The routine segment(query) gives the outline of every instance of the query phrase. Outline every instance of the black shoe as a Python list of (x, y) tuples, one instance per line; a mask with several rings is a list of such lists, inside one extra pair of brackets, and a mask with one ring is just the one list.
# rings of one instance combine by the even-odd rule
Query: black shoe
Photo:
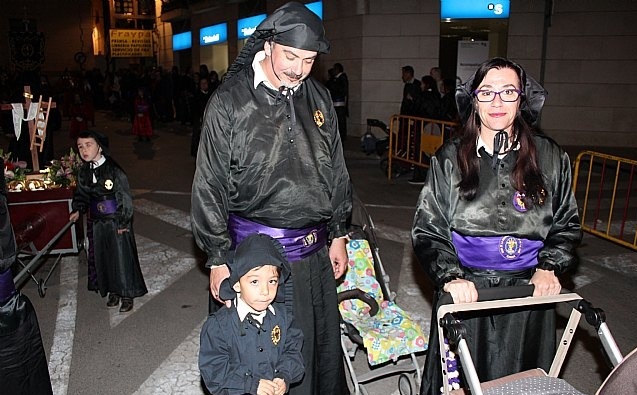
[(120, 297), (118, 295), (110, 293), (108, 299), (106, 306), (110, 308), (116, 307), (118, 306), (120, 301)]
[(122, 313), (131, 311), (133, 308), (133, 299), (129, 298), (122, 298), (122, 302), (119, 311), (120, 312)]

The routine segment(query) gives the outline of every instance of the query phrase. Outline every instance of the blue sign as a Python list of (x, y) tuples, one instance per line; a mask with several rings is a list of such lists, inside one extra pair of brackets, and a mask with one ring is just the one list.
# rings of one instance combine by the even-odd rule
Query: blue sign
[(182, 50), (191, 48), (192, 44), (192, 33), (189, 31), (182, 33), (176, 34), (172, 36), (173, 50), (174, 51)]
[(322, 1), (318, 1), (314, 2), (305, 4), (305, 6), (316, 14), (321, 19), (323, 19), (323, 6)]
[(245, 18), (237, 20), (237, 34), (239, 40), (248, 38), (255, 30), (258, 25), (266, 18), (266, 14), (262, 14), (254, 16)]
[(510, 0), (441, 0), (441, 19), (472, 19), (509, 18)]
[(200, 46), (204, 46), (222, 43), (227, 41), (227, 23), (223, 23), (206, 27), (200, 29), (200, 36), (199, 38), (200, 42)]

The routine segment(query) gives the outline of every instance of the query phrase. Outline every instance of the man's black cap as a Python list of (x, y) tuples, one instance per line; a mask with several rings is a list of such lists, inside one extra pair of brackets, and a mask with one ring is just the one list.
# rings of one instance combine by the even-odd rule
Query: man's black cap
[(250, 65), (256, 53), (263, 49), (265, 42), (271, 40), (276, 43), (294, 48), (322, 53), (329, 53), (330, 44), (325, 35), (324, 27), (320, 18), (303, 4), (296, 2), (289, 2), (277, 9), (257, 26), (254, 33), (250, 37), (235, 60), (230, 66), (223, 80), (228, 80), (240, 70)]

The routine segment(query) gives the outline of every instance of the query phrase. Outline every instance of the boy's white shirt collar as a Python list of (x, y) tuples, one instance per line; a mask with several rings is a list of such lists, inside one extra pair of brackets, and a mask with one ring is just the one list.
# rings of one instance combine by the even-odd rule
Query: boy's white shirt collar
[(106, 160), (105, 156), (103, 155), (96, 161), (92, 162), (94, 168), (96, 168), (102, 165)]
[[(247, 315), (247, 314), (251, 313), (254, 318), (261, 324), (263, 323), (263, 320), (267, 312), (267, 309), (259, 313), (255, 312), (250, 306), (237, 295), (235, 302), (238, 314), (240, 321), (243, 321)], [(275, 314), (275, 310), (271, 304), (267, 307), (274, 316)]]

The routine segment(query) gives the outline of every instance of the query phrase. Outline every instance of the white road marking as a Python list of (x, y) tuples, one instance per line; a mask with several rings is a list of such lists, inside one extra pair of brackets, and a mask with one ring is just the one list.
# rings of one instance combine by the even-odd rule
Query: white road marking
[(60, 263), (60, 292), (56, 322), (48, 365), (54, 395), (66, 395), (68, 388), (73, 347), (77, 307), (78, 266), (76, 257), (64, 257)]
[(147, 215), (155, 217), (163, 221), (179, 227), (190, 232), (191, 230), (191, 224), (190, 215), (187, 211), (180, 210), (145, 199), (135, 199), (133, 202), (135, 211)]
[(198, 357), (200, 341), (200, 331), (205, 319), (195, 329), (146, 380), (133, 395), (160, 395), (164, 394), (169, 395), (193, 395), (204, 394), (201, 385), (201, 378), (198, 366)]
[(140, 265), (148, 290), (147, 294), (134, 300), (134, 307), (132, 311), (128, 313), (119, 313), (118, 309), (109, 309), (110, 317), (110, 325), (112, 329), (136, 311), (147, 302), (167, 288), (185, 274), (195, 267), (197, 263), (195, 258), (181, 251), (175, 249), (142, 236), (136, 234), (136, 240), (140, 262)]

